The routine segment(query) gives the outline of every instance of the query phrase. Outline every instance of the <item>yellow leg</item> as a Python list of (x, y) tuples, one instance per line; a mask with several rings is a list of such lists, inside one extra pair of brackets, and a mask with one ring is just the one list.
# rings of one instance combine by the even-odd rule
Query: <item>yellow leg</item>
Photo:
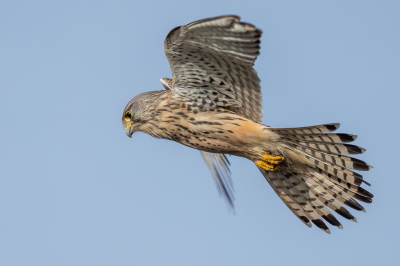
[(267, 153), (264, 153), (263, 156), (263, 160), (256, 161), (256, 165), (268, 171), (275, 171), (279, 169), (280, 168), (279, 164), (284, 161), (284, 157), (280, 156), (273, 156)]

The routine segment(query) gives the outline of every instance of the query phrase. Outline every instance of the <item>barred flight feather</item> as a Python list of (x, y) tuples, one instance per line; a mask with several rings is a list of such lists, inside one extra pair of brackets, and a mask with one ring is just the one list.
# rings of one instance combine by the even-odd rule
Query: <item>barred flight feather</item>
[(332, 144), (317, 142), (307, 142), (291, 140), (290, 142), (308, 148), (318, 151), (332, 153), (342, 155), (352, 155), (361, 154), (365, 152), (366, 151), (365, 149), (355, 145), (347, 144)]
[(317, 126), (291, 129), (281, 128), (268, 128), (280, 135), (282, 142), (287, 144), (289, 148), (301, 154), (315, 167), (306, 167), (307, 172), (297, 173), (297, 171), (284, 168), (275, 172), (270, 172), (260, 169), (266, 179), (278, 195), (294, 214), (307, 225), (311, 226), (311, 222), (325, 232), (330, 232), (323, 220), (336, 227), (344, 228), (328, 208), (347, 219), (357, 222), (356, 218), (342, 205), (344, 204), (356, 210), (365, 212), (364, 208), (355, 199), (368, 203), (372, 202), (373, 195), (359, 186), (363, 183), (370, 184), (363, 180), (361, 175), (348, 169), (367, 171), (373, 167), (358, 159), (353, 158), (346, 155), (359, 154), (365, 152), (363, 148), (345, 143), (350, 142), (356, 139), (356, 135), (330, 133), (339, 128), (339, 124), (328, 124)]
[[(196, 21), (174, 29), (167, 35), (164, 44), (164, 50), (171, 67), (173, 79), (172, 91), (183, 98), (190, 105), (195, 105), (201, 109), (214, 106), (234, 107), (233, 111), (240, 115), (259, 123), (262, 119), (262, 100), (259, 77), (253, 67), (254, 62), (259, 54), (261, 31), (251, 24), (240, 22), (240, 18), (236, 16), (223, 16)], [(202, 99), (210, 99), (213, 94), (218, 100), (207, 105), (203, 104)]]
[(357, 221), (355, 217), (336, 199), (322, 186), (317, 183), (308, 176), (304, 175), (297, 175), (302, 182), (310, 189), (314, 191), (317, 197), (327, 206), (340, 215), (345, 218), (356, 222)]
[(324, 179), (322, 175), (318, 175), (320, 174), (313, 172), (315, 173), (310, 173), (310, 177), (314, 179), (317, 183), (321, 184), (331, 195), (342, 203), (356, 210), (366, 212), (364, 208), (350, 196), (343, 192), (343, 190), (331, 182), (327, 179)]
[(330, 233), (329, 229), (323, 221), (317, 211), (313, 207), (303, 196), (284, 175), (280, 172), (276, 173), (276, 174), (282, 183), (288, 191), (294, 200), (300, 205), (307, 216), (314, 224), (322, 230), (328, 233)]
[(372, 203), (372, 198), (363, 196), (353, 192), (345, 188), (342, 188), (344, 192), (356, 199), (365, 203)]
[[(333, 183), (340, 187), (347, 193), (353, 193), (362, 197), (363, 198), (367, 198), (371, 199), (373, 198), (373, 194), (362, 188), (357, 185), (352, 184), (342, 180), (333, 175), (330, 174), (326, 172), (321, 169), (308, 168), (309, 173), (310, 172), (316, 172), (323, 176), (325, 179), (329, 180)], [(366, 203), (369, 203), (373, 201), (367, 200), (365, 200), (369, 202)]]
[(211, 153), (201, 151), (201, 154), (210, 171), (215, 182), (220, 196), (222, 196), (226, 201), (231, 210), (234, 210), (234, 199), (235, 201), (234, 195), (233, 182), (231, 178), (231, 173), (229, 169), (230, 164), (228, 159), (225, 154), (221, 154)]
[(340, 155), (330, 154), (313, 149), (302, 146), (290, 141), (288, 141), (292, 147), (294, 147), (298, 150), (300, 150), (310, 155), (314, 158), (316, 158), (322, 161), (323, 162), (335, 165), (340, 167), (353, 169), (356, 170), (363, 171), (367, 171), (371, 169), (373, 167), (361, 160), (342, 155)]
[(304, 156), (310, 163), (314, 165), (320, 169), (325, 171), (330, 174), (336, 176), (336, 177), (354, 185), (358, 186), (363, 182), (367, 184), (367, 185), (371, 185), (369, 183), (363, 180), (362, 175), (359, 174), (347, 169), (343, 167), (338, 166), (331, 163), (325, 162), (322, 161), (297, 149), (294, 150), (296, 151), (304, 155)]
[(288, 171), (282, 171), (282, 173), (303, 196), (306, 200), (310, 202), (319, 215), (329, 223), (334, 226), (336, 226), (341, 229), (344, 227), (340, 224), (340, 223), (333, 215), (330, 211), (318, 198), (313, 191), (312, 191), (296, 177), (296, 175)]
[(279, 177), (276, 177), (274, 172), (269, 172), (269, 174), (263, 169), (259, 167), (258, 168), (272, 188), (281, 199), (288, 208), (305, 224), (309, 227), (311, 227), (311, 224), (309, 220), (300, 205), (297, 204), (289, 195), (289, 194), (283, 185), (280, 185), (280, 183), (276, 181)]
[(356, 135), (339, 133), (325, 134), (302, 135), (287, 134), (281, 133), (280, 133), (283, 136), (288, 139), (301, 141), (310, 142), (333, 143), (331, 144), (338, 143), (348, 143), (353, 141), (356, 140), (357, 136)]
[(332, 132), (336, 130), (340, 127), (340, 123), (334, 123), (330, 124), (326, 124), (313, 126), (304, 127), (290, 128), (270, 128), (271, 130), (276, 131), (281, 134), (287, 134), (292, 135), (290, 134), (303, 135), (310, 135), (315, 134), (328, 133)]

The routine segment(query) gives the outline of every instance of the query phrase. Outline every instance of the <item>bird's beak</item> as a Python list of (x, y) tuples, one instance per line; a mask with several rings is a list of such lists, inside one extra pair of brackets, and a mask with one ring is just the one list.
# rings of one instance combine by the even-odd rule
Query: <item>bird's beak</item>
[(131, 138), (132, 135), (134, 131), (133, 129), (133, 125), (127, 125), (125, 128), (126, 135)]

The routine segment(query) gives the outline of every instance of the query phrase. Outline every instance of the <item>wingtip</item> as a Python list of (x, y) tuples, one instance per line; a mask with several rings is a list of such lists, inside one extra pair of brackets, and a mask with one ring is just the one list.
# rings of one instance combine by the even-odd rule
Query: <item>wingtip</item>
[(330, 123), (332, 124), (327, 124), (326, 127), (330, 132), (337, 131), (335, 130), (339, 129), (340, 125), (340, 123)]
[(342, 133), (340, 133), (336, 135), (341, 139), (339, 140), (343, 143), (349, 143), (355, 141), (357, 139), (357, 135)]
[(330, 230), (328, 226), (326, 226), (326, 225), (323, 221), (322, 219), (314, 219), (316, 220), (312, 220), (315, 225), (322, 230), (330, 234)]
[(304, 216), (298, 216), (302, 222), (306, 225), (311, 228), (312, 226), (312, 225), (308, 218)]

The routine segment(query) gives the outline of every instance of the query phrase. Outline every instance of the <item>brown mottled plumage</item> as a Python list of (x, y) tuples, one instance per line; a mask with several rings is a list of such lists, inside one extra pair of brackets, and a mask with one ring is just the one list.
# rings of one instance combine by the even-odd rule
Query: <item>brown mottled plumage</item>
[(364, 182), (361, 175), (348, 169), (367, 171), (372, 167), (365, 162), (348, 156), (363, 153), (365, 149), (347, 143), (355, 140), (356, 136), (348, 134), (333, 134), (340, 124), (331, 124), (299, 128), (273, 128), (260, 124), (262, 117), (262, 101), (259, 79), (253, 65), (259, 53), (259, 45), (262, 32), (251, 24), (241, 22), (238, 16), (222, 16), (200, 20), (174, 29), (167, 35), (164, 44), (164, 50), (171, 67), (173, 79), (162, 78), (161, 81), (166, 91), (145, 92), (134, 97), (127, 105), (123, 114), (122, 120), (129, 138), (136, 131), (142, 131), (154, 137), (171, 140), (201, 151), (221, 193), (233, 208), (233, 189), (226, 154), (244, 157), (254, 162), (277, 194), (293, 213), (309, 227), (313, 223), (325, 232), (330, 232), (323, 220), (339, 228), (343, 227), (328, 208), (349, 220), (356, 221), (354, 217), (342, 204), (360, 211), (366, 211), (355, 199), (368, 203), (372, 202), (373, 195), (359, 186)]

